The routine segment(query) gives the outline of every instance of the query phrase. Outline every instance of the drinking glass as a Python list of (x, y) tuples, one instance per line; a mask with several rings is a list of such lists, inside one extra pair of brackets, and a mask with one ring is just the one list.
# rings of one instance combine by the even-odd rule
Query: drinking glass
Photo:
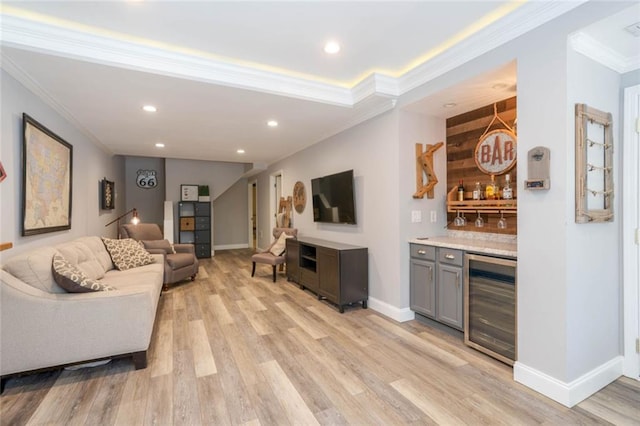
[(484, 226), (484, 221), (480, 214), (479, 210), (477, 216), (477, 217), (475, 221), (475, 227), (476, 227), (480, 228)]
[(456, 227), (460, 227), (465, 225), (466, 220), (460, 215), (460, 211), (457, 211), (457, 215), (454, 220), (454, 224)]
[(503, 215), (503, 211), (501, 211), (501, 216), (498, 222), (497, 223), (497, 227), (500, 229), (506, 229), (507, 227), (507, 221), (504, 217)]

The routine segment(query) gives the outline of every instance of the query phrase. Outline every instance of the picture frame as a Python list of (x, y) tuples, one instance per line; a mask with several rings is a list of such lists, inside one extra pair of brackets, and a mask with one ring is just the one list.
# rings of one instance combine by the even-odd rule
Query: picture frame
[(114, 182), (107, 180), (105, 177), (101, 182), (101, 209), (106, 210), (111, 210), (115, 208), (115, 186)]
[(73, 146), (25, 113), (23, 113), (23, 135), (22, 158), (23, 162), (22, 191), (22, 236), (27, 236), (71, 229)]
[(199, 186), (197, 185), (181, 184), (181, 201), (199, 201)]
[(5, 170), (2, 164), (2, 162), (0, 162), (0, 182), (4, 181), (6, 179), (7, 175)]

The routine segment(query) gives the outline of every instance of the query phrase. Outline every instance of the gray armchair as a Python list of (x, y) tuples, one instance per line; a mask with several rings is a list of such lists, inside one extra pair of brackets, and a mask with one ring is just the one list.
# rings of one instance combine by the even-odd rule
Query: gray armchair
[(173, 284), (188, 278), (194, 280), (198, 271), (199, 262), (195, 254), (195, 249), (193, 244), (173, 244), (173, 246), (165, 239), (162, 231), (159, 225), (150, 223), (139, 223), (138, 225), (128, 224), (122, 225), (120, 231), (121, 238), (132, 238), (143, 243), (148, 252), (155, 254), (163, 254), (165, 262), (164, 267), (164, 287), (167, 288), (169, 284)]
[(251, 276), (254, 276), (256, 268), (256, 263), (260, 263), (272, 265), (273, 282), (276, 282), (276, 269), (277, 265), (282, 265), (285, 263), (284, 246), (281, 250), (276, 250), (275, 254), (273, 248), (277, 244), (281, 234), (284, 233), (295, 238), (297, 237), (297, 228), (274, 228), (273, 231), (274, 241), (265, 251), (257, 253), (252, 256), (252, 271)]

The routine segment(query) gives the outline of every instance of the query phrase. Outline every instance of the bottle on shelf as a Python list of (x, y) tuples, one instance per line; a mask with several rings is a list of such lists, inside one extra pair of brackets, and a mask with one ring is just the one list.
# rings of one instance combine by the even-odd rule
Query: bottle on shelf
[(506, 174), (505, 177), (505, 183), (504, 187), (502, 191), (502, 198), (506, 200), (510, 200), (513, 199), (513, 191), (511, 187), (511, 183), (510, 174)]
[(482, 190), (480, 182), (476, 182), (475, 187), (473, 191), (473, 197), (472, 195), (473, 200), (479, 200), (483, 197), (481, 197)]
[(492, 200), (496, 199), (496, 190), (495, 179), (495, 175), (491, 174), (491, 182), (486, 185), (485, 194), (485, 198), (488, 200)]
[(463, 180), (461, 179), (459, 180), (458, 191), (458, 201), (464, 201), (464, 191)]

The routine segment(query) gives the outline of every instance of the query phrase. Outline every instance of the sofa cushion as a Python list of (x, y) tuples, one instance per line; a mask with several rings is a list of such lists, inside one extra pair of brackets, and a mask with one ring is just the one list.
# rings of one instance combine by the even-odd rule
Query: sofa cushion
[(98, 291), (108, 291), (115, 290), (115, 288), (108, 285), (104, 285), (100, 281), (89, 278), (78, 268), (68, 261), (61, 254), (54, 254), (52, 261), (52, 271), (55, 281), (63, 288), (69, 292), (76, 293)]
[(286, 234), (287, 233), (282, 232), (276, 241), (271, 247), (269, 250), (274, 256), (280, 256), (285, 252), (286, 248), (286, 239), (294, 237)]
[(51, 247), (43, 247), (28, 252), (25, 254), (16, 256), (10, 259), (3, 265), (3, 269), (18, 279), (35, 288), (50, 293), (66, 293), (66, 291), (55, 282), (51, 269), (53, 256), (57, 253), (55, 248)]
[(104, 275), (105, 271), (103, 267), (96, 257), (93, 251), (85, 244), (77, 240), (55, 246), (59, 254), (63, 256), (65, 260), (82, 272), (87, 278), (94, 280), (100, 280)]
[(143, 240), (142, 242), (146, 250), (147, 249), (159, 249), (164, 250), (166, 254), (171, 254), (175, 253), (174, 248), (168, 240), (164, 239), (165, 240)]
[(166, 255), (166, 262), (170, 265), (172, 270), (175, 270), (183, 267), (192, 265), (194, 264), (195, 256), (189, 253), (178, 253), (174, 254)]
[(154, 263), (153, 257), (144, 249), (142, 245), (135, 240), (130, 238), (120, 240), (105, 238), (103, 237), (102, 239), (110, 255), (114, 265), (119, 270), (125, 270)]

